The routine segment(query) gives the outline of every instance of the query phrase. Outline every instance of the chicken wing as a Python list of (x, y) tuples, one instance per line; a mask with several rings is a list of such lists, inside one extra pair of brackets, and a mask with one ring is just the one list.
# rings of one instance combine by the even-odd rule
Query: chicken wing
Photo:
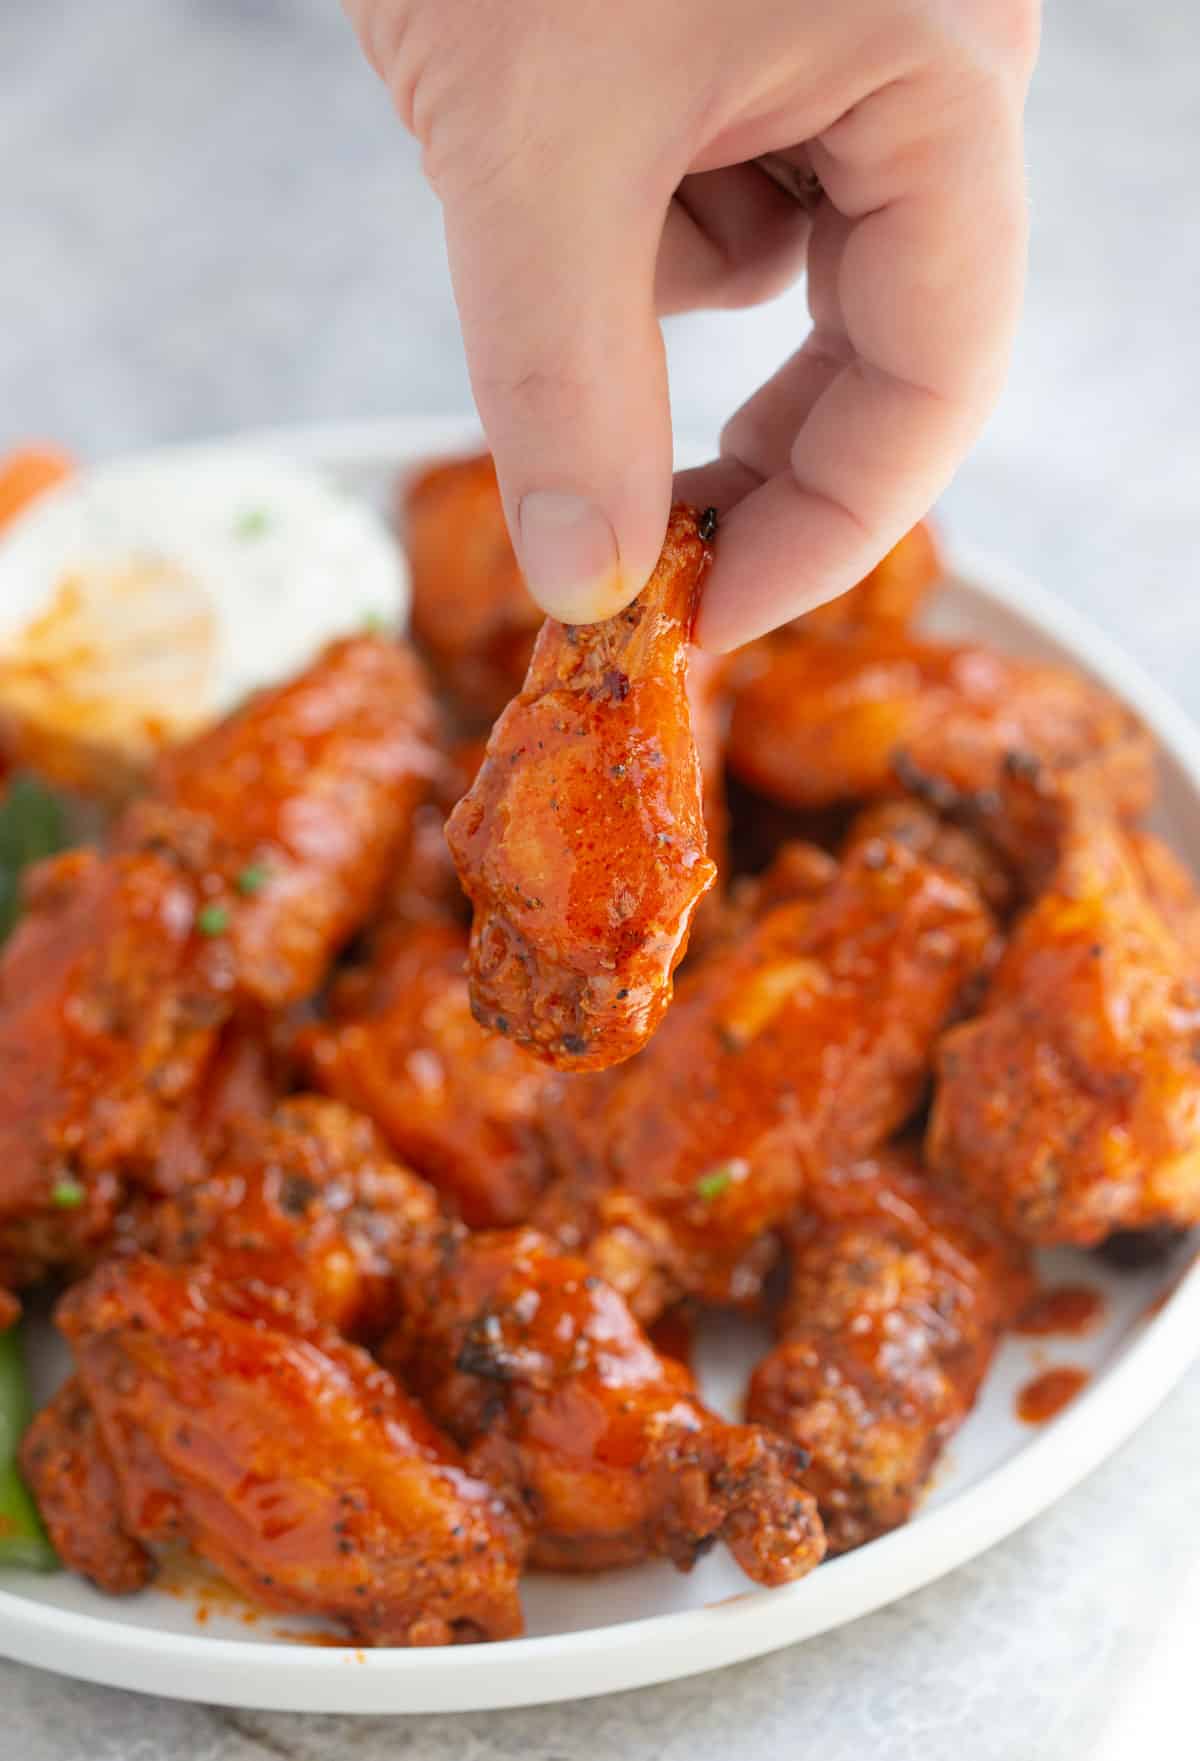
[(119, 1489), (121, 1527), (142, 1547), (184, 1543), (254, 1601), (269, 1608), (339, 1619), (362, 1644), (438, 1644), (514, 1635), (522, 1627), (517, 1592), (521, 1539), (496, 1494), (465, 1471), (459, 1456), (388, 1373), (333, 1333), (302, 1326), (295, 1314), (247, 1288), (218, 1285), (209, 1275), (142, 1258), (107, 1263), (64, 1297), (58, 1313)]
[[(810, 641), (785, 644), (745, 686), (735, 702), (729, 745), (729, 766), (745, 783), (791, 806), (811, 808), (846, 799), (877, 798), (907, 790), (927, 796), (935, 807), (974, 813), (1004, 845), (1005, 777), (1086, 772), (1121, 814), (1133, 816), (1145, 809), (1154, 790), (1153, 744), (1128, 711), (1105, 691), (1079, 674), (1052, 665), (1019, 660), (982, 648), (948, 646), (887, 633), (859, 641)], [(1006, 842), (1021, 851), (1026, 827), (1020, 825)]]
[(160, 849), (197, 880), (209, 929), (228, 947), (230, 982), (241, 996), (272, 1010), (302, 999), (316, 990), (334, 953), (368, 917), (411, 834), (414, 811), (428, 793), (441, 761), (431, 744), (435, 715), (419, 664), (411, 651), (393, 641), (367, 636), (335, 643), (297, 679), (259, 695), (212, 731), (165, 754), (157, 769), (153, 800), (130, 809), (118, 836), (118, 846)]
[(370, 1339), (383, 1330), (395, 1308), (393, 1281), (396, 1266), (415, 1259), (419, 1246), (435, 1247), (446, 1226), (430, 1187), (391, 1159), (372, 1122), (333, 1101), (302, 1095), (281, 1104), (270, 1119), (245, 1121), (203, 1182), (185, 1188), (155, 1211), (151, 1241), (157, 1255), (173, 1263), (200, 1264), (223, 1284), (279, 1291), (305, 1321), (330, 1326), (346, 1336)]
[(938, 1036), (989, 949), (992, 921), (973, 887), (893, 840), (874, 839), (853, 848), (827, 891), (775, 906), (737, 945), (702, 962), (684, 981), (662, 1031), (634, 1063), (601, 1079), (573, 1079), (547, 1122), (561, 1176), (538, 1211), (538, 1219), (568, 1246), (587, 1245), (592, 1265), (618, 1287), (644, 1322), (685, 1293), (717, 1304), (753, 1300), (774, 1255), (773, 1232), (826, 1167), (870, 1152), (897, 1129), (921, 1099)]
[(468, 933), (448, 921), (408, 925), (395, 924), (381, 935), (366, 964), (344, 976), (332, 994), (329, 1020), (303, 1033), (297, 1051), (315, 1086), (368, 1114), (379, 1126), (397, 1153), (450, 1200), (471, 1227), (513, 1224), (527, 1218), (545, 1183), (547, 1163), (540, 1128), (540, 1106), (555, 1073), (516, 1044), (487, 1032), (472, 1016), (466, 974)]
[(152, 1582), (156, 1569), (153, 1555), (123, 1526), (118, 1479), (91, 1407), (77, 1378), (72, 1377), (33, 1419), (20, 1445), (20, 1467), (60, 1561), (110, 1595), (132, 1594)]
[(1191, 947), (1171, 928), (1152, 898), (1135, 848), (1101, 807), (1079, 808), (1051, 884), (1017, 925), (988, 989), (980, 1015), (947, 1033), (938, 1057), (938, 1079), (927, 1144), (929, 1166), (964, 1185), (1019, 1235), (1034, 1242), (1094, 1244), (1114, 1230), (1200, 1222), (1200, 973)]
[(429, 469), (403, 491), (401, 516), (412, 573), (412, 620), (414, 636), (453, 699), (456, 712), (468, 725), (487, 726), (520, 688), (543, 615), (525, 587), (509, 537), (492, 458), (487, 454), (445, 461)]
[(712, 555), (691, 509), (674, 508), (659, 566), (639, 598), (617, 616), (593, 626), (564, 626), (549, 619), (541, 632), (524, 689), (496, 723), (478, 779), (450, 817), (446, 833), (463, 885), (474, 905), (470, 976), (476, 1018), (564, 1069), (598, 1069), (631, 1056), (653, 1033), (671, 1000), (673, 971), (686, 946), (692, 915), (716, 873), (705, 851), (700, 778), (686, 694), (686, 655), (698, 585)]
[(108, 858), (87, 850), (57, 858), (35, 870), (26, 888), (27, 913), (0, 955), (0, 1282), (21, 1289), (50, 1266), (79, 1266), (91, 1259), (109, 1236), (128, 1178), (151, 1178), (162, 1132), (200, 1085), (228, 1011), (222, 954), (209, 938), (195, 935), (196, 897), (188, 880), (162, 855), (141, 851)]
[(748, 1393), (747, 1415), (805, 1449), (811, 1459), (805, 1481), (818, 1500), (831, 1552), (845, 1552), (908, 1519), (947, 1441), (972, 1407), (995, 1347), (1033, 1293), (1025, 1252), (929, 1183), (912, 1153), (887, 1149), (876, 1158), (831, 1172), (807, 1193), (805, 1206), (789, 1223), (790, 1288), (777, 1322), (780, 1342), (755, 1370)]
[(824, 1545), (812, 1500), (799, 1481), (802, 1460), (793, 1449), (751, 1427), (729, 1425), (704, 1409), (682, 1364), (656, 1353), (618, 1295), (576, 1258), (560, 1254), (534, 1230), (455, 1236), (431, 1280), (405, 1279), (406, 1319), (383, 1351), (464, 1450), (472, 1470), (503, 1490), (514, 1508), (524, 1511), (533, 1533), (532, 1562), (554, 1570), (591, 1571), (663, 1554), (684, 1570), (720, 1539), (755, 1582), (776, 1585), (800, 1577), (820, 1561)]

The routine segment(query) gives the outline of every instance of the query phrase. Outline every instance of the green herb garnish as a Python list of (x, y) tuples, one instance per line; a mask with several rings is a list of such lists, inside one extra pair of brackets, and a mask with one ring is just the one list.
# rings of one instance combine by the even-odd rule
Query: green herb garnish
[(733, 1183), (737, 1170), (736, 1164), (730, 1160), (712, 1168), (697, 1179), (694, 1189), (697, 1197), (706, 1203), (711, 1203), (722, 1195)]
[(217, 902), (203, 907), (197, 915), (196, 926), (200, 934), (209, 937), (216, 937), (225, 933), (229, 926), (230, 915), (227, 907)]
[(263, 863), (251, 863), (241, 870), (235, 881), (236, 889), (242, 896), (253, 897), (263, 889), (270, 878), (270, 871)]
[(64, 808), (60, 799), (32, 778), (17, 776), (0, 799), (0, 943), (13, 928), (20, 913), (22, 875), (26, 868), (64, 848), (70, 839)]
[(53, 1206), (58, 1209), (67, 1210), (79, 1208), (85, 1200), (86, 1192), (83, 1185), (72, 1177), (63, 1177), (58, 1180), (51, 1190), (50, 1198)]
[(252, 539), (262, 536), (270, 527), (270, 517), (264, 508), (251, 508), (245, 510), (237, 516), (234, 526), (236, 536), (243, 539)]

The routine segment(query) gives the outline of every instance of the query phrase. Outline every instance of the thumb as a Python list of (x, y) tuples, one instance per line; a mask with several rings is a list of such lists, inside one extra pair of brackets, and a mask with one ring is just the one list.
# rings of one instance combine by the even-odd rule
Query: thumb
[(638, 174), (601, 158), (591, 138), (586, 148), (518, 149), (498, 173), (463, 193), (442, 189), (449, 258), (475, 400), (495, 459), (510, 531), (529, 590), (547, 612), (565, 622), (594, 622), (622, 608), (640, 591), (659, 558), (671, 500), (672, 446), (664, 349), (654, 307), (655, 261), (669, 190), (659, 206), (638, 194)]

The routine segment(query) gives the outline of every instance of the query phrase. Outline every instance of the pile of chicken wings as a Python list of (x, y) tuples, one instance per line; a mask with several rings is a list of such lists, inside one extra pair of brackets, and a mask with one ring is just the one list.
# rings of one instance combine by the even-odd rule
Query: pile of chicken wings
[[(438, 464), (400, 493), (415, 594), (412, 644), (364, 632), (162, 761), (95, 846), (33, 870), (21, 922), (0, 956), (0, 1304), (50, 1283), (74, 1372), (26, 1433), (21, 1463), (62, 1561), (114, 1595), (146, 1586), (172, 1550), (191, 1549), (259, 1606), (333, 1619), (359, 1643), (427, 1646), (518, 1634), (524, 1570), (588, 1572), (664, 1555), (682, 1569), (722, 1542), (756, 1583), (777, 1586), (905, 1521), (1032, 1290), (1030, 1247), (1200, 1222), (1200, 902), (1175, 858), (1138, 824), (1155, 792), (1152, 743), (1123, 706), (1077, 673), (911, 632), (940, 562), (922, 526), (846, 598), (722, 661), (689, 649), (692, 618), (716, 536), (712, 512), (674, 509), (660, 566), (634, 604), (601, 626), (542, 625), (516, 569), (488, 459)], [(675, 1340), (700, 1309), (769, 1314), (777, 1342), (754, 1370), (737, 1425), (707, 1409)]]

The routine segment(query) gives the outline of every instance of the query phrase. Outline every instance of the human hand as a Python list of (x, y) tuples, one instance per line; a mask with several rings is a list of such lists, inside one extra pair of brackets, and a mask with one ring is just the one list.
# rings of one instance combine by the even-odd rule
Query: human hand
[[(345, 0), (368, 55), (423, 148), (426, 172), (443, 205), (450, 262), (475, 397), (496, 462), (510, 527), (529, 586), (547, 612), (576, 623), (611, 615), (638, 592), (658, 557), (672, 494), (671, 418), (658, 313), (752, 304), (779, 290), (807, 264), (812, 330), (795, 355), (734, 415), (721, 436), (720, 460), (680, 479), (680, 493), (721, 510), (721, 540), (701, 610), (697, 635), (709, 647), (728, 649), (843, 591), (864, 575), (939, 494), (985, 419), (1001, 384), (1023, 284), (1026, 229), (1021, 122), (1037, 44), (1038, 0), (614, 0), (590, 7), (549, 0)], [(807, 201), (786, 193), (756, 160), (794, 170)]]

